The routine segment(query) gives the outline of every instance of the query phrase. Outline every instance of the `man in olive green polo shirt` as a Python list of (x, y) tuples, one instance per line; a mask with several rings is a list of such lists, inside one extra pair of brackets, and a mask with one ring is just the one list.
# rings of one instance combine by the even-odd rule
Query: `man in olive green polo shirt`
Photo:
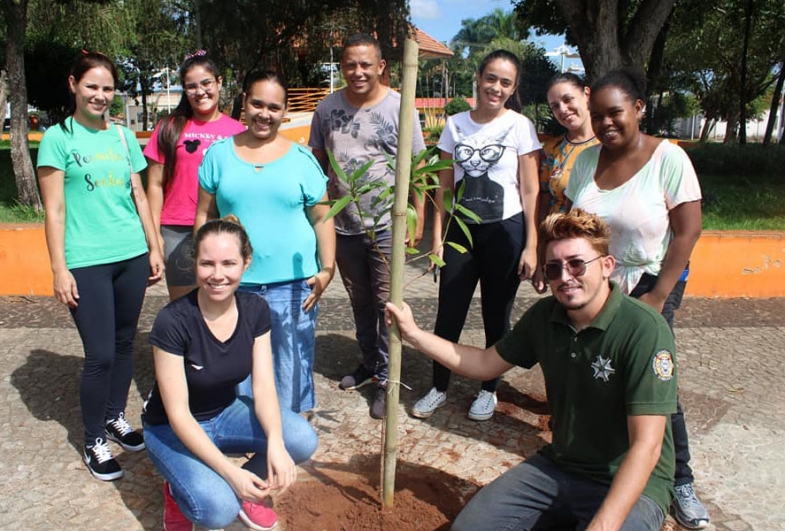
[(609, 228), (599, 217), (576, 209), (570, 213), (550, 215), (540, 227), (540, 263), (553, 295), (534, 303), (509, 334), (492, 347), (483, 349), (451, 343), (418, 328), (406, 304), (403, 311), (388, 303), (388, 319), (396, 317), (403, 337), (419, 350), (459, 374), (482, 381), (497, 377), (514, 366), (530, 368), (539, 363), (543, 371), (553, 424), (553, 442), (531, 458), (503, 474), (479, 492), (462, 511), (451, 528), (456, 531), (514, 529), (518, 531), (559, 526), (590, 530), (660, 531), (670, 501), (674, 470), (674, 454), (669, 417), (676, 409), (676, 378), (673, 335), (661, 315), (646, 305), (624, 295), (609, 279), (616, 260), (608, 254)]

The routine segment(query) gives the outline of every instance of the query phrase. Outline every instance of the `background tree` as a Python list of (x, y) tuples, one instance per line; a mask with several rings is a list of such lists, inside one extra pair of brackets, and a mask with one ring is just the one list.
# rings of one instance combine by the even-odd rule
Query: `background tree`
[(567, 35), (569, 41), (577, 45), (590, 82), (616, 68), (627, 67), (643, 70), (648, 62), (658, 36), (673, 8), (675, 0), (639, 0), (635, 2), (624, 0), (513, 0), (518, 20), (524, 30), (534, 28), (538, 35), (546, 33)]
[[(25, 71), (25, 44), (28, 27), (28, 11), (31, 6), (38, 8), (47, 6), (53, 10), (58, 7), (71, 9), (72, 15), (92, 4), (106, 3), (106, 0), (80, 0), (79, 2), (64, 0), (45, 2), (41, 0), (31, 3), (31, 0), (2, 0), (0, 6), (5, 23), (6, 37), (6, 60), (11, 108), (11, 157), (18, 194), (19, 202), (40, 211), (42, 207), (30, 154), (27, 134), (28, 130), (28, 98)], [(89, 19), (91, 24), (84, 24), (85, 18), (81, 18), (78, 25), (70, 27), (87, 31), (102, 31), (101, 18)], [(115, 32), (109, 29), (105, 35), (110, 36)], [(65, 27), (65, 18), (58, 22)], [(36, 16), (35, 23), (39, 23), (40, 19)]]
[(117, 62), (124, 74), (124, 81), (121, 87), (131, 98), (140, 98), (142, 109), (142, 130), (148, 130), (152, 122), (148, 114), (148, 97), (153, 94), (155, 86), (175, 85), (179, 83), (178, 68), (184, 59), (185, 50), (194, 50), (192, 34), (193, 29), (183, 5), (169, 0), (131, 0), (124, 3), (130, 26), (121, 59)]
[[(785, 55), (778, 66), (779, 72), (778, 72), (776, 85), (771, 99), (771, 103), (769, 111), (769, 117), (766, 128), (763, 141), (764, 146), (770, 145), (772, 139), (773, 131), (776, 121), (777, 114), (779, 110), (782, 92), (785, 85)], [(780, 139), (780, 144), (785, 144), (785, 134)]]
[(272, 0), (265, 2), (246, 0), (225, 0), (221, 2), (202, 2), (200, 9), (200, 32), (206, 48), (223, 64), (231, 66), (239, 80), (254, 67), (276, 68), (293, 87), (310, 81), (315, 72), (309, 66), (324, 60), (330, 44), (339, 49), (346, 37), (358, 32), (373, 34), (379, 40), (388, 63), (397, 61), (402, 53), (395, 43), (402, 43), (408, 30), (408, 3), (404, 0), (396, 0), (384, 2), (371, 0)]
[(665, 54), (665, 70), (696, 96), (706, 119), (701, 135), (702, 140), (706, 139), (713, 124), (720, 120), (728, 121), (725, 142), (735, 142), (747, 119), (760, 116), (768, 103), (771, 89), (776, 80), (775, 67), (782, 59), (785, 49), (785, 5), (779, 0), (755, 0), (748, 39), (741, 39), (750, 14), (748, 0), (693, 0), (678, 4), (671, 22)]
[(18, 201), (37, 210), (42, 209), (29, 149), (27, 134), (28, 127), (27, 104), (28, 106), (24, 69), (25, 64), (24, 57), (25, 29), (27, 25), (28, 0), (3, 0), (2, 4), (6, 27), (7, 44), (6, 49), (6, 65), (11, 107), (11, 157), (18, 194)]

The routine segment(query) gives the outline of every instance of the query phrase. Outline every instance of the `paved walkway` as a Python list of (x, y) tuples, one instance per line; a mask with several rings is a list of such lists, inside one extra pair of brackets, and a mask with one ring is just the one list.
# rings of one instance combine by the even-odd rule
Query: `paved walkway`
[[(80, 459), (81, 427), (78, 399), (78, 380), (82, 365), (81, 345), (67, 311), (50, 299), (0, 298), (0, 449), (0, 530), (158, 530), (161, 522), (161, 481), (144, 454), (117, 453), (127, 475), (120, 482), (104, 483), (91, 479)], [(782, 443), (785, 430), (785, 355), (785, 300), (766, 301), (763, 308), (737, 300), (730, 302), (689, 300), (677, 318), (682, 398), (687, 412), (698, 491), (709, 507), (717, 530), (728, 531), (785, 531), (785, 447)], [(541, 377), (537, 371), (512, 370), (499, 388), (500, 406), (492, 422), (474, 423), (464, 416), (479, 384), (455, 377), (446, 406), (425, 422), (404, 414), (429, 387), (430, 363), (412, 349), (404, 349), (403, 380), (413, 391), (401, 390), (400, 461), (428, 467), (482, 485), (531, 454), (547, 441)], [(381, 424), (367, 416), (371, 393), (340, 392), (337, 382), (355, 367), (360, 353), (353, 338), (350, 309), (340, 282), (337, 278), (322, 300), (316, 371), (318, 405), (314, 422), (321, 441), (313, 462), (319, 465), (349, 465), (352, 457), (380, 453)], [(148, 291), (136, 347), (136, 371), (129, 398), (128, 418), (138, 420), (142, 403), (153, 382), (151, 355), (147, 340), (154, 314), (167, 301), (163, 285)], [(420, 266), (408, 265), (406, 297), (424, 327), (431, 327), (436, 305), (436, 286), (429, 275), (418, 279)], [(483, 342), (478, 304), (474, 305), (462, 340), (479, 345)], [(537, 297), (528, 285), (521, 288), (514, 315), (519, 316)], [(245, 529), (237, 523), (230, 530)]]

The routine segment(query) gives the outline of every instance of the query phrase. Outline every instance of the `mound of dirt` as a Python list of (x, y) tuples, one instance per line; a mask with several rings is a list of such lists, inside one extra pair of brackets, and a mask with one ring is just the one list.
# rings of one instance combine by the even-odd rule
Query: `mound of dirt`
[(478, 487), (473, 484), (426, 466), (404, 463), (397, 464), (394, 502), (393, 507), (383, 509), (381, 502), (379, 456), (354, 461), (348, 465), (314, 464), (305, 468), (310, 476), (301, 480), (274, 503), (284, 531), (447, 531), (451, 523)]

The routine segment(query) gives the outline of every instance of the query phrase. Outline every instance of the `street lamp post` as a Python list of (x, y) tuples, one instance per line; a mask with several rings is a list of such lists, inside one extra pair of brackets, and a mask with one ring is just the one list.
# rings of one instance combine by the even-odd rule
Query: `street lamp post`
[(164, 67), (157, 73), (152, 77), (160, 79), (161, 76), (165, 74), (166, 76), (166, 103), (167, 113), (170, 113), (171, 109), (170, 86), (170, 75), (171, 69), (168, 67)]

